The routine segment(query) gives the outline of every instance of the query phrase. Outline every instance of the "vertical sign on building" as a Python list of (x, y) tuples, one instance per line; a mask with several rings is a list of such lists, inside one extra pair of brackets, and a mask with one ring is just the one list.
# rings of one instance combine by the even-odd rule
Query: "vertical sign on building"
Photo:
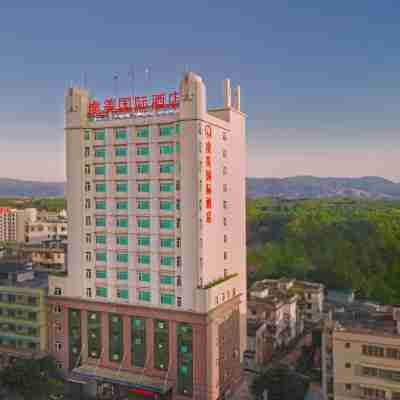
[(211, 224), (212, 220), (212, 140), (211, 142), (212, 136), (212, 129), (210, 125), (206, 125), (205, 128), (205, 188), (206, 188), (205, 192), (206, 214), (206, 222)]

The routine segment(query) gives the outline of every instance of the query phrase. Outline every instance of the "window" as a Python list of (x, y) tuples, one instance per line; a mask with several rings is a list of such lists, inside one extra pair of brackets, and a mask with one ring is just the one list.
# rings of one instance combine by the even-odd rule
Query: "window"
[(149, 146), (137, 146), (137, 156), (148, 156), (150, 155), (150, 151)]
[(138, 129), (137, 133), (137, 137), (140, 138), (148, 138), (149, 136), (149, 127), (145, 127)]
[(90, 175), (91, 171), (91, 169), (90, 165), (85, 165), (85, 166), (84, 170), (86, 175)]
[(62, 369), (63, 366), (61, 362), (57, 361), (56, 362), (56, 368), (58, 369)]
[(128, 210), (128, 201), (126, 200), (117, 200), (116, 203), (116, 209), (119, 210)]
[(95, 175), (98, 176), (104, 176), (106, 173), (106, 166), (104, 164), (100, 164), (95, 166)]
[(168, 305), (174, 305), (175, 303), (175, 296), (174, 294), (166, 293), (161, 293), (160, 298), (160, 300), (161, 304)]
[(370, 345), (363, 345), (362, 348), (362, 354), (367, 356), (378, 357), (384, 357), (384, 348), (382, 347)]
[(128, 165), (126, 164), (117, 164), (116, 167), (116, 174), (119, 175), (127, 175), (128, 173)]
[(149, 210), (150, 208), (150, 200), (146, 199), (139, 199), (137, 202), (137, 208), (140, 210)]
[(228, 205), (227, 207), (227, 202), (225, 199), (223, 202), (223, 208), (226, 209), (227, 209)]
[(173, 127), (171, 126), (163, 126), (165, 127), (160, 127), (160, 137), (168, 137), (172, 136), (173, 132)]
[(177, 122), (175, 128), (177, 134), (179, 134), (181, 131), (181, 123), (179, 122)]
[(139, 236), (137, 240), (138, 240), (138, 246), (141, 247), (145, 247), (150, 246), (150, 237), (148, 236)]
[(101, 279), (106, 279), (107, 277), (107, 271), (105, 270), (96, 270), (96, 278)]
[(100, 235), (96, 235), (96, 244), (105, 245), (107, 243), (107, 239), (106, 235), (102, 234), (98, 234)]
[(63, 295), (62, 294), (62, 289), (58, 287), (54, 288), (54, 295), (59, 296)]
[(143, 183), (138, 183), (138, 192), (142, 193), (146, 193), (150, 192), (150, 183), (148, 182), (141, 182)]
[(86, 277), (87, 279), (91, 279), (92, 275), (91, 272), (93, 271), (90, 269), (86, 269)]
[(163, 229), (173, 229), (174, 227), (174, 220), (172, 219), (160, 219), (160, 228)]
[(227, 260), (228, 258), (228, 254), (225, 250), (224, 252), (224, 260)]
[(180, 191), (180, 182), (178, 179), (176, 182), (176, 190), (179, 191)]
[(170, 162), (163, 162), (161, 163), (160, 164), (160, 173), (167, 173), (165, 174), (173, 173), (174, 171), (174, 163)]
[(85, 157), (89, 157), (90, 155), (90, 147), (85, 147), (84, 152)]
[(128, 133), (126, 129), (117, 129), (115, 133), (115, 139), (118, 140), (127, 140), (128, 138)]
[(117, 280), (128, 280), (128, 271), (117, 271)]
[(351, 343), (347, 342), (345, 345), (345, 348), (348, 349), (351, 347)]
[(139, 255), (138, 256), (138, 263), (141, 264), (150, 264), (150, 255), (146, 254), (141, 254)]
[(59, 352), (62, 350), (62, 346), (61, 342), (56, 341), (55, 344), (55, 349), (58, 353)]
[(345, 364), (345, 368), (351, 368), (351, 363), (350, 362), (346, 362)]
[(225, 149), (223, 149), (222, 153), (222, 157), (225, 158), (227, 157), (227, 150)]
[(175, 282), (175, 277), (172, 275), (161, 275), (160, 278), (160, 283), (164, 285), (173, 285)]
[(164, 248), (173, 248), (174, 246), (174, 239), (172, 238), (161, 238), (160, 241), (161, 247)]
[(99, 193), (105, 193), (107, 190), (107, 186), (105, 182), (101, 182), (103, 183), (96, 183), (95, 188), (96, 188), (96, 192)]
[(125, 300), (129, 299), (129, 294), (128, 289), (117, 289), (117, 298), (123, 299)]
[(138, 218), (137, 221), (138, 227), (144, 229), (146, 229), (150, 228), (150, 219), (148, 218)]
[(177, 259), (177, 267), (181, 267), (182, 263), (182, 261), (181, 256), (178, 256)]
[(179, 210), (180, 210), (180, 199), (177, 199), (176, 202), (176, 209)]
[(106, 217), (96, 217), (95, 222), (96, 220), (96, 227), (106, 227)]
[(62, 332), (62, 326), (61, 321), (57, 320), (54, 322), (55, 330), (58, 332)]
[(227, 192), (227, 184), (223, 184), (223, 192)]
[(151, 301), (151, 292), (149, 291), (144, 291), (140, 290), (138, 293), (138, 298), (140, 301), (144, 301), (149, 302)]
[(91, 252), (86, 252), (85, 255), (86, 261), (89, 262), (91, 261)]
[(179, 218), (176, 219), (177, 223), (177, 227), (179, 230), (180, 226), (181, 219)]
[(58, 304), (55, 304), (53, 307), (53, 312), (57, 314), (61, 313), (62, 311), (62, 305)]
[(227, 175), (227, 168), (225, 165), (223, 168), (223, 175)]
[(97, 252), (96, 255), (96, 261), (101, 262), (106, 262), (107, 260), (107, 253), (103, 252)]
[(118, 228), (128, 228), (128, 218), (124, 217), (120, 217), (122, 218), (117, 218), (117, 224), (116, 224)]
[(138, 280), (142, 282), (148, 282), (146, 283), (150, 282), (151, 278), (150, 272), (138, 272)]
[(171, 144), (168, 144), (164, 145), (160, 145), (160, 154), (163, 155), (173, 154), (174, 152), (174, 146)]
[(167, 370), (169, 365), (169, 326), (167, 321), (159, 320), (154, 320), (154, 364), (155, 368), (162, 370)]
[(128, 191), (128, 183), (124, 181), (125, 182), (117, 182), (116, 185), (116, 192), (121, 193), (127, 193)]
[(107, 288), (103, 287), (96, 287), (96, 296), (101, 297), (107, 297)]
[(177, 278), (177, 286), (180, 287), (182, 286), (182, 280), (180, 275), (179, 275), (175, 278)]
[(132, 361), (132, 365), (136, 367), (144, 367), (146, 359), (146, 322), (143, 318), (135, 317), (131, 317), (131, 345)]
[(104, 141), (105, 139), (106, 134), (105, 130), (96, 130), (95, 133), (95, 140), (98, 141)]
[(90, 182), (85, 182), (85, 192), (90, 192), (91, 190), (91, 186)]
[(140, 174), (148, 174), (150, 171), (150, 164), (148, 163), (138, 163), (137, 166), (137, 173)]
[(128, 153), (128, 149), (127, 146), (117, 146), (119, 147), (115, 147), (115, 156), (118, 157), (127, 157)]
[(176, 240), (176, 247), (179, 248), (181, 247), (181, 239), (179, 236)]
[(95, 157), (98, 158), (103, 158), (103, 160), (106, 156), (106, 148), (104, 147), (96, 147), (95, 150)]
[(106, 200), (96, 200), (95, 202), (95, 206), (97, 210), (103, 210), (107, 208), (107, 205)]
[(91, 134), (90, 130), (85, 130), (84, 135), (84, 140), (88, 141), (89, 139), (90, 141), (90, 134)]
[(160, 264), (163, 266), (173, 266), (174, 264), (174, 257), (172, 256), (161, 256), (160, 259)]
[(91, 224), (91, 216), (86, 216), (85, 218), (85, 222), (86, 226), (90, 226)]
[(173, 201), (171, 200), (160, 200), (160, 210), (168, 211), (172, 211), (173, 209)]
[(347, 391), (351, 391), (352, 387), (352, 385), (350, 384), (345, 384), (345, 390)]
[(122, 316), (115, 314), (109, 314), (109, 331), (110, 335), (109, 344), (109, 357), (110, 361), (117, 362), (122, 360), (123, 350), (123, 327)]
[(117, 235), (116, 239), (117, 245), (128, 246), (128, 236), (126, 235)]
[(177, 298), (177, 306), (180, 307), (182, 306), (182, 298), (183, 297), (179, 296)]
[(223, 221), (224, 226), (227, 226), (227, 218), (225, 217), (224, 216)]
[(128, 263), (129, 259), (129, 257), (128, 253), (124, 253), (118, 252), (116, 256), (117, 261), (123, 263)]
[(174, 191), (174, 187), (173, 182), (161, 182), (160, 185), (160, 192), (163, 192), (170, 193)]

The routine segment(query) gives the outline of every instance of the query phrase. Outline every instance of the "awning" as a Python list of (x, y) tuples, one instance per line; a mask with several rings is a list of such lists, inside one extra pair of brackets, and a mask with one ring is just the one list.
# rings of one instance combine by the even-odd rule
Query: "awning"
[(171, 388), (171, 384), (164, 380), (156, 377), (150, 377), (143, 374), (135, 374), (130, 372), (107, 369), (108, 368), (102, 368), (91, 365), (83, 365), (72, 370), (70, 378), (70, 381), (77, 380), (93, 381), (116, 384), (130, 388), (139, 389), (155, 393), (162, 394), (166, 393)]

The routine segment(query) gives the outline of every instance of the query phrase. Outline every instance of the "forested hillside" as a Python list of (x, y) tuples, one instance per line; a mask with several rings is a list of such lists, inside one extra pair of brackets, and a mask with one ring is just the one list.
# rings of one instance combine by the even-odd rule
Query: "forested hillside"
[(321, 282), (331, 288), (346, 288), (351, 287), (356, 290), (358, 295), (367, 297), (377, 301), (388, 303), (400, 302), (400, 202), (388, 201), (360, 201), (344, 199), (311, 200), (301, 201), (275, 200), (268, 198), (248, 200), (247, 206), (248, 230), (248, 266), (257, 267), (256, 278), (277, 277), (284, 275)]

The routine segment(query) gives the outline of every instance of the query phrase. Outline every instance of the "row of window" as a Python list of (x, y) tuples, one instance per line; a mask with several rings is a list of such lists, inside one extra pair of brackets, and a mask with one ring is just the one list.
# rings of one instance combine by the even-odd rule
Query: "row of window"
[[(170, 230), (174, 229), (175, 224), (175, 220), (170, 218), (159, 218), (159, 225), (160, 229)], [(137, 227), (141, 229), (149, 229), (151, 226), (151, 219), (147, 217), (136, 217), (136, 223)], [(129, 217), (113, 217), (113, 221), (115, 221), (115, 228), (129, 228)], [(103, 228), (111, 224), (107, 224), (107, 217), (103, 216), (96, 216), (95, 219), (95, 226), (99, 228)], [(91, 216), (86, 216), (85, 219), (86, 226), (90, 226), (92, 224), (92, 220)], [(176, 222), (176, 227), (179, 228), (180, 226), (180, 219), (178, 218)]]
[[(162, 193), (173, 193), (175, 189), (179, 191), (180, 189), (180, 182), (176, 180), (176, 184), (174, 186), (174, 182), (168, 181), (164, 181), (159, 183), (159, 191)], [(120, 193), (129, 193), (129, 186), (128, 181), (117, 181), (113, 184), (115, 192)], [(147, 181), (137, 183), (137, 191), (140, 193), (150, 193), (151, 186), (151, 182)], [(95, 182), (95, 193), (107, 193), (107, 182)], [(91, 191), (91, 182), (85, 182), (85, 189), (86, 193)]]
[[(175, 285), (175, 281), (178, 287), (182, 284), (181, 276), (170, 275), (166, 274), (161, 274), (159, 280), (161, 285)], [(151, 272), (140, 271), (136, 273), (137, 279), (141, 282), (151, 283)], [(117, 271), (116, 276), (117, 280), (126, 281), (128, 280), (129, 275), (128, 271)], [(106, 279), (108, 275), (108, 270), (96, 270), (95, 275), (97, 279)], [(92, 275), (92, 270), (88, 269), (86, 271), (86, 277), (90, 279)]]
[[(174, 162), (168, 161), (158, 163), (158, 165), (160, 174), (169, 174), (174, 173), (176, 167)], [(134, 164), (136, 168), (136, 173), (140, 175), (149, 174), (151, 170), (151, 163), (147, 162), (139, 162)], [(124, 175), (128, 174), (128, 164), (124, 163), (116, 163), (114, 166), (116, 173), (120, 175)], [(95, 164), (94, 171), (97, 176), (105, 175), (106, 171), (106, 164)], [(92, 168), (90, 164), (85, 164), (85, 174), (87, 175), (91, 174)]]
[[(167, 237), (161, 237), (159, 240), (159, 244), (161, 248), (170, 248), (170, 249), (175, 247), (180, 248), (181, 244), (181, 239), (179, 238)], [(137, 236), (136, 242), (138, 247), (149, 247), (151, 243), (151, 236)], [(115, 240), (116, 244), (122, 246), (129, 246), (129, 235), (116, 235)], [(95, 243), (99, 245), (107, 245), (107, 238), (108, 238), (106, 234), (95, 234)], [(86, 236), (86, 243), (91, 244), (92, 242), (92, 234), (88, 233)]]
[[(180, 134), (180, 124), (179, 122), (174, 126), (159, 126), (159, 137), (171, 137), (175, 133)], [(105, 129), (97, 129), (93, 133), (89, 130), (85, 130), (84, 137), (86, 141), (90, 140), (92, 136), (95, 141), (105, 141), (107, 136)], [(128, 140), (129, 135), (127, 128), (116, 128), (113, 133), (115, 140)], [(150, 134), (150, 130), (148, 126), (138, 128), (135, 133), (136, 137), (141, 139), (145, 139), (149, 138)]]
[(362, 354), (367, 356), (384, 358), (382, 357), (384, 357), (392, 359), (400, 360), (400, 349), (394, 348), (385, 348), (380, 346), (372, 345), (363, 345), (362, 348)]
[[(174, 205), (177, 210), (181, 209), (180, 208), (180, 199), (177, 199), (174, 203), (174, 200), (170, 199), (159, 199), (159, 209), (163, 211), (174, 211)], [(136, 208), (140, 210), (146, 210), (150, 209), (150, 198), (140, 198), (136, 200)], [(116, 210), (129, 210), (129, 203), (127, 199), (117, 199), (114, 201)], [(95, 199), (94, 201), (96, 210), (106, 210), (108, 205), (111, 203), (105, 199)], [(89, 210), (92, 206), (92, 199), (85, 199), (85, 208)]]
[[(161, 255), (159, 258), (160, 266), (171, 267), (175, 266), (180, 267), (181, 265), (181, 260), (180, 256), (176, 257), (168, 255)], [(129, 263), (130, 255), (128, 252), (118, 252), (118, 250), (115, 254), (115, 261), (121, 263)], [(151, 254), (138, 254), (137, 257), (137, 263), (144, 265), (151, 265)], [(95, 258), (96, 262), (107, 262), (108, 257), (107, 252), (103, 252), (97, 251), (95, 254)], [(91, 260), (91, 252), (86, 252), (86, 259), (89, 263)]]
[[(166, 144), (159, 144), (159, 155), (170, 155), (180, 152), (180, 143), (170, 143)], [(149, 145), (136, 145), (136, 156), (141, 157), (149, 157), (151, 153)], [(94, 158), (106, 159), (107, 154), (107, 150), (108, 150), (106, 146), (94, 146)], [(114, 153), (115, 157), (128, 157), (128, 146), (114, 146)], [(84, 147), (84, 153), (85, 157), (90, 157), (91, 153), (91, 147)]]
[(37, 314), (36, 312), (32, 312), (26, 311), (22, 309), (4, 308), (0, 308), (0, 318), (17, 320), (24, 321), (36, 322), (37, 320)]

